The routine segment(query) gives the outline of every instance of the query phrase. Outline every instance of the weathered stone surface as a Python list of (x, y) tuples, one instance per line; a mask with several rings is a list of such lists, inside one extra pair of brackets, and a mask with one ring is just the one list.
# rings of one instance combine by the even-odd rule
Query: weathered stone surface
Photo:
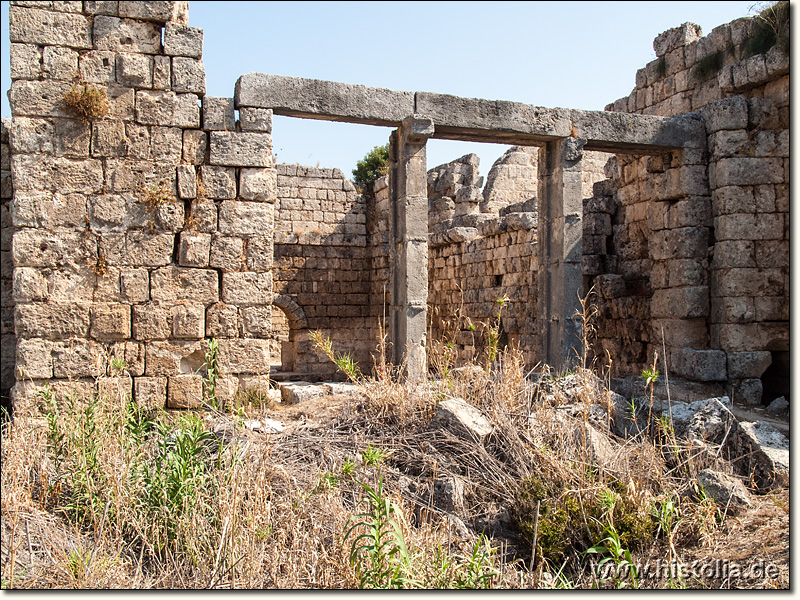
[(210, 131), (235, 131), (235, 121), (234, 100), (231, 98), (204, 96), (202, 101), (203, 115), (203, 129)]
[(240, 107), (239, 112), (240, 127), (242, 131), (255, 131), (267, 133), (271, 133), (272, 129), (272, 120), (273, 112), (269, 109), (246, 107)]
[(731, 379), (760, 378), (764, 371), (768, 368), (772, 361), (772, 356), (770, 352), (766, 351), (756, 351), (752, 352), (734, 352), (728, 353), (728, 374)]
[(716, 350), (701, 350), (684, 349), (672, 352), (672, 369), (678, 376), (697, 381), (725, 381), (727, 377), (727, 356), (724, 351)]
[(271, 306), (266, 306), (247, 306), (240, 309), (240, 313), (242, 318), (243, 330), (247, 336), (267, 338), (272, 332), (271, 319)]
[(168, 126), (184, 128), (198, 128), (200, 124), (200, 110), (197, 100), (197, 96), (193, 94), (177, 94), (171, 91), (151, 91), (141, 90), (136, 93), (136, 121), (142, 124)]
[(207, 135), (205, 131), (186, 129), (183, 134), (183, 160), (188, 163), (198, 165), (204, 162), (207, 146)]
[(783, 395), (771, 401), (767, 407), (767, 411), (773, 414), (777, 414), (778, 415), (787, 413), (789, 409), (789, 403)]
[(172, 330), (171, 320), (172, 316), (170, 308), (166, 306), (152, 304), (134, 305), (132, 311), (132, 333), (134, 338), (139, 340), (167, 339), (171, 336)]
[(72, 14), (12, 6), (9, 9), (9, 36), (11, 41), (46, 46), (65, 46), (77, 48), (92, 48), (92, 28), (91, 21), (85, 16), (78, 14)]
[(688, 439), (698, 439), (715, 443), (721, 443), (735, 426), (735, 419), (730, 411), (731, 400), (727, 397), (709, 398), (688, 403), (673, 401), (671, 407), (665, 402), (661, 402), (661, 413), (663, 417), (671, 418), (675, 433), (678, 437)]
[(241, 199), (265, 202), (275, 202), (277, 195), (277, 179), (276, 170), (269, 168), (260, 168), (256, 169), (242, 168), (240, 174), (239, 195)]
[(97, 391), (99, 397), (108, 401), (113, 401), (126, 405), (133, 397), (133, 379), (125, 376), (115, 376), (113, 377), (99, 377), (97, 380)]
[(302, 381), (293, 382), (279, 383), (278, 385), (281, 392), (281, 402), (288, 404), (296, 404), (309, 401), (309, 400), (325, 396), (328, 392), (325, 386)]
[(103, 345), (84, 339), (75, 339), (67, 342), (57, 342), (53, 344), (53, 369), (55, 378), (98, 377), (106, 373), (106, 359)]
[(735, 514), (744, 508), (751, 506), (750, 495), (743, 483), (738, 479), (724, 473), (710, 469), (704, 469), (697, 474), (697, 482), (707, 496), (713, 499), (721, 509), (731, 514)]
[(154, 1), (128, 1), (119, 3), (119, 12), (120, 16), (149, 21), (153, 21), (157, 23), (163, 23), (167, 21), (174, 21), (178, 23), (185, 23), (188, 13), (188, 1), (181, 1), (156, 0)]
[(205, 92), (206, 85), (205, 80), (205, 70), (202, 61), (197, 59), (185, 57), (174, 57), (172, 60), (171, 70), (172, 76), (172, 89), (176, 92), (189, 92), (203, 95)]
[(199, 341), (177, 341), (173, 342), (165, 341), (154, 341), (146, 345), (145, 376), (172, 376), (180, 374), (191, 374), (197, 372), (204, 363), (205, 344)]
[(190, 165), (179, 165), (177, 168), (177, 176), (178, 194), (181, 199), (191, 199), (197, 197), (197, 174), (194, 166)]
[(274, 210), (272, 204), (259, 202), (232, 202), (226, 201), (221, 204), (219, 214), (219, 229), (221, 233), (228, 235), (257, 235), (272, 231), (274, 222)]
[(211, 242), (210, 257), (209, 263), (211, 267), (222, 269), (224, 271), (242, 271), (244, 264), (244, 239), (237, 237), (232, 237), (220, 235), (214, 235)]
[(738, 404), (753, 405), (760, 405), (762, 400), (763, 390), (763, 385), (761, 379), (743, 379), (734, 386), (734, 397)]
[(245, 272), (223, 272), (222, 277), (222, 301), (239, 306), (271, 304), (272, 296), (272, 272), (263, 273)]
[(224, 167), (203, 165), (200, 169), (202, 187), (206, 198), (215, 199), (230, 200), (236, 198), (236, 175), (234, 169)]
[(167, 377), (136, 377), (134, 381), (135, 399), (136, 404), (141, 408), (147, 410), (155, 410), (165, 408), (166, 403)]
[(455, 398), (441, 401), (437, 406), (436, 412), (432, 421), (432, 426), (442, 427), (459, 436), (465, 436), (470, 439), (476, 439), (481, 441), (492, 432), (494, 428), (490, 421), (477, 409), (460, 398)]
[(670, 29), (658, 35), (653, 42), (653, 47), (657, 57), (661, 57), (669, 53), (701, 38), (702, 36), (702, 31), (699, 25), (687, 22), (678, 27)]
[(21, 304), (16, 306), (15, 322), (16, 326), (16, 335), (21, 338), (62, 339), (69, 338), (73, 336), (84, 337), (88, 335), (90, 320), (89, 310), (87, 306), (67, 304)]
[(202, 407), (203, 392), (202, 377), (199, 375), (183, 374), (168, 377), (167, 396), (167, 407), (174, 409), (196, 409)]
[(186, 303), (172, 307), (172, 337), (178, 339), (200, 339), (204, 338), (205, 332), (205, 308), (202, 304)]
[(235, 337), (240, 335), (241, 324), (238, 309), (234, 306), (219, 303), (209, 307), (207, 311), (206, 322), (206, 337), (226, 338)]
[(93, 304), (91, 308), (91, 323), (90, 335), (97, 340), (110, 341), (127, 339), (131, 337), (131, 306), (123, 304)]
[(203, 304), (211, 304), (219, 300), (218, 275), (216, 271), (204, 269), (186, 268), (170, 266), (154, 270), (151, 275), (151, 296), (153, 300), (163, 302), (193, 301)]
[(195, 58), (201, 58), (203, 46), (203, 33), (202, 29), (188, 26), (173, 22), (168, 22), (165, 27), (164, 34), (164, 50), (165, 54), (175, 56), (183, 56)]
[(183, 231), (180, 236), (179, 263), (182, 266), (197, 267), (207, 267), (209, 264), (209, 257), (211, 245), (211, 234), (205, 233), (199, 233), (188, 231)]
[(745, 476), (752, 476), (753, 482), (758, 489), (765, 490), (789, 486), (789, 442), (777, 429), (763, 422), (741, 422), (738, 427), (732, 440), (732, 449), (734, 458), (734, 463), (741, 474)]
[(270, 134), (254, 132), (234, 132), (212, 131), (210, 135), (210, 163), (216, 165), (250, 167), (271, 167), (275, 165), (272, 153), (272, 139)]
[(219, 352), (218, 356), (221, 372), (226, 373), (268, 374), (270, 365), (270, 357), (269, 340), (253, 339), (224, 339), (219, 341)]
[(52, 358), (53, 344), (52, 342), (40, 339), (20, 339), (16, 346), (16, 369), (15, 374), (17, 378), (21, 380), (28, 379), (48, 379), (53, 377), (53, 362)]
[(147, 23), (110, 16), (96, 16), (94, 20), (93, 29), (94, 49), (99, 50), (122, 52), (136, 52), (148, 54), (158, 54), (161, 48), (161, 29), (155, 24)]
[(734, 96), (734, 97), (718, 100), (710, 104), (700, 111), (706, 123), (706, 129), (709, 134), (722, 130), (738, 130), (747, 128), (748, 118), (748, 109), (746, 99), (742, 96)]

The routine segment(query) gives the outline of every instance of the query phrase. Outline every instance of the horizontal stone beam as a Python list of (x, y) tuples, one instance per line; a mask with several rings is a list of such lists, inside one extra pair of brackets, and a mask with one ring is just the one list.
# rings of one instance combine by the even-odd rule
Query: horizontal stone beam
[(270, 108), (278, 115), (397, 127), (409, 115), (432, 119), (435, 129), (434, 138), (520, 145), (542, 145), (559, 138), (576, 137), (587, 140), (585, 149), (625, 153), (650, 153), (685, 147), (704, 147), (705, 129), (701, 118), (687, 115), (669, 118), (613, 112), (539, 107), (517, 102), (484, 100), (426, 92), (408, 92), (325, 81), (248, 72), (236, 82), (235, 101), (237, 107)]

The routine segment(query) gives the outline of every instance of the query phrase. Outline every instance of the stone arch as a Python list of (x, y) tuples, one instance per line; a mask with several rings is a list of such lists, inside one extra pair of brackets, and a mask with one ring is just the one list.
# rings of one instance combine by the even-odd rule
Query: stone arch
[(281, 310), (287, 318), (289, 327), (288, 335), (288, 339), (281, 342), (281, 371), (288, 372), (296, 371), (298, 365), (297, 356), (298, 352), (297, 350), (299, 334), (307, 329), (307, 319), (303, 310), (290, 296), (281, 294), (274, 297), (271, 304)]

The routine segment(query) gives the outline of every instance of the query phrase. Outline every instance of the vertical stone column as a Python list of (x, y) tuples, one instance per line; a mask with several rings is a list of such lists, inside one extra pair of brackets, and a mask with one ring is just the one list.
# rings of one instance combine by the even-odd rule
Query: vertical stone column
[(426, 374), (426, 338), (428, 282), (428, 250), (427, 245), (428, 223), (427, 175), (426, 164), (426, 141), (433, 133), (434, 129), (432, 120), (408, 117), (392, 135), (390, 143), (390, 198), (391, 206), (390, 281), (392, 293), (390, 332), (392, 343), (392, 357), (395, 364), (405, 364), (408, 381), (412, 383), (423, 381)]
[(582, 345), (580, 321), (580, 298), (583, 294), (582, 277), (582, 163), (584, 140), (575, 138), (563, 138), (548, 143), (540, 149), (539, 164), (539, 232), (538, 249), (540, 270), (538, 280), (538, 312), (541, 323), (541, 347), (540, 358), (557, 370), (567, 369), (575, 365), (582, 354)]

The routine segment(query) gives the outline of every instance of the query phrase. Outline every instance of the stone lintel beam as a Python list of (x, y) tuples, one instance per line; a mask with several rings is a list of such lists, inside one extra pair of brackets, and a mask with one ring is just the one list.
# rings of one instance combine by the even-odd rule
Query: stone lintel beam
[(408, 92), (334, 82), (257, 73), (247, 73), (238, 79), (234, 95), (236, 106), (270, 108), (277, 115), (397, 127), (410, 114), (431, 119), (436, 127), (433, 138), (540, 146), (558, 138), (575, 137), (586, 140), (586, 150), (639, 154), (651, 154), (684, 147), (699, 148), (705, 145), (705, 128), (702, 120), (695, 115), (685, 115), (669, 118), (613, 112), (539, 107), (516, 102), (467, 98), (427, 92)]
[(426, 141), (435, 132), (432, 120), (408, 117), (391, 136), (390, 149), (390, 195), (392, 206), (390, 216), (391, 231), (390, 262), (390, 277), (392, 289), (392, 297), (390, 331), (393, 344), (393, 361), (397, 364), (405, 364), (407, 379), (412, 383), (424, 382), (427, 372), (427, 364), (425, 352), (427, 328), (428, 264), (428, 215)]
[(235, 106), (270, 108), (277, 115), (384, 126), (398, 127), (405, 118), (414, 113), (414, 92), (394, 91), (388, 89), (326, 81), (249, 72), (238, 79), (235, 86)]

